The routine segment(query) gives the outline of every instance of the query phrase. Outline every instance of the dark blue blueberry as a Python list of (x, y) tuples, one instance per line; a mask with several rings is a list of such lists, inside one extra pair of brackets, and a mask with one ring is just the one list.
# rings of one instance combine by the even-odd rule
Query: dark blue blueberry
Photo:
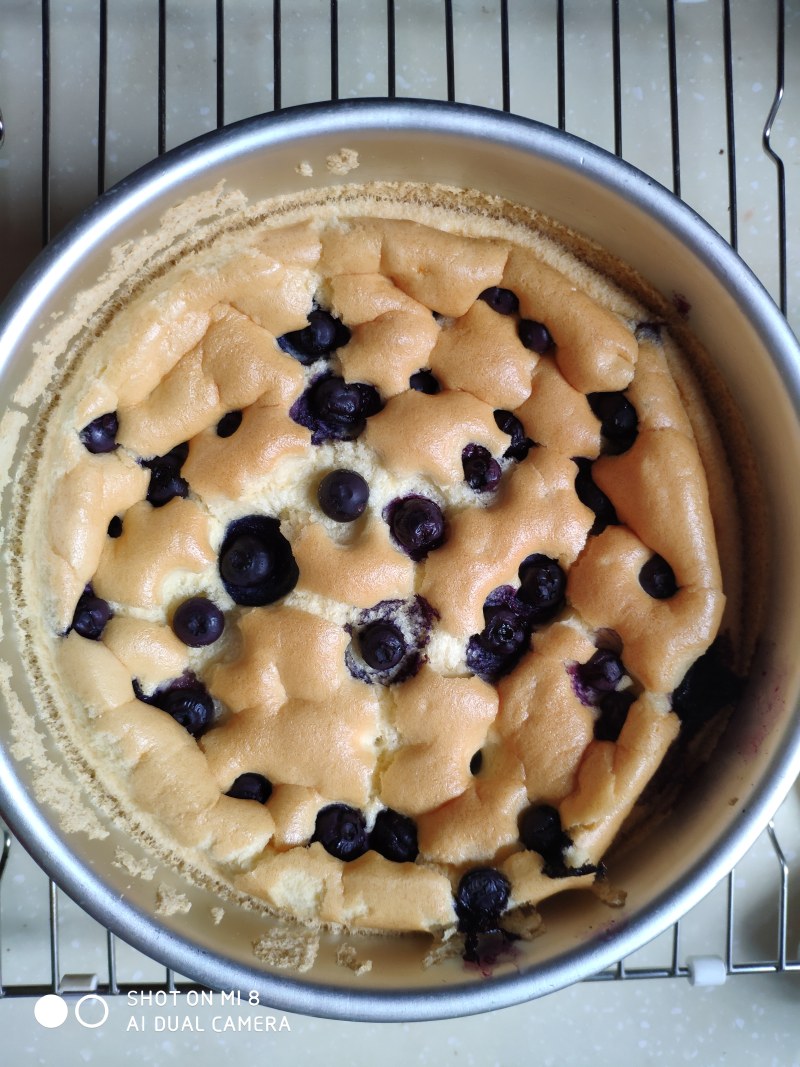
[(620, 454), (630, 449), (638, 434), (638, 416), (635, 408), (622, 392), (595, 392), (587, 395), (587, 400), (593, 413), (601, 422), (601, 431), (604, 441), (604, 452), (608, 454)]
[(237, 777), (226, 795), (238, 799), (253, 800), (265, 805), (272, 793), (272, 783), (264, 776), (255, 772), (245, 772)]
[(483, 765), (483, 755), (481, 750), (478, 750), (473, 756), (470, 761), (469, 769), (471, 774), (475, 776), (479, 774)]
[(113, 615), (109, 603), (95, 595), (89, 586), (79, 598), (74, 614), (71, 628), (81, 636), (90, 640), (99, 640), (106, 625)]
[(550, 620), (559, 612), (564, 602), (566, 583), (566, 576), (558, 561), (539, 553), (528, 556), (519, 567), (520, 588), (517, 593), (517, 597), (532, 608), (532, 622), (537, 624)]
[(207, 731), (212, 724), (214, 716), (214, 706), (212, 698), (206, 689), (195, 680), (194, 686), (189, 687), (179, 684), (158, 692), (148, 701), (166, 712), (190, 733), (193, 737), (197, 738)]
[(498, 487), (502, 473), (499, 465), (486, 448), (477, 444), (471, 443), (466, 445), (462, 451), (462, 464), (466, 483), (476, 492), (492, 492)]
[(108, 525), (107, 532), (108, 536), (114, 539), (120, 537), (123, 531), (122, 519), (118, 516), (113, 516)]
[(216, 430), (217, 435), (221, 438), (230, 438), (240, 427), (243, 416), (242, 411), (238, 410), (234, 410), (225, 414), (217, 423)]
[(185, 498), (188, 494), (188, 484), (180, 475), (180, 469), (188, 456), (189, 446), (187, 441), (176, 446), (165, 455), (142, 461), (142, 465), (151, 471), (147, 495), (147, 500), (155, 507), (161, 507), (176, 497)]
[(530, 805), (519, 817), (520, 840), (527, 850), (535, 851), (551, 864), (561, 863), (563, 850), (571, 846), (572, 840), (562, 829), (559, 812), (556, 808), (546, 804)]
[(635, 694), (629, 689), (604, 694), (600, 699), (598, 706), (600, 713), (594, 724), (594, 739), (601, 741), (609, 741), (616, 742), (625, 723), (630, 708), (636, 699)]
[(117, 448), (116, 436), (119, 426), (116, 411), (102, 415), (94, 419), (80, 431), (79, 436), (82, 443), (91, 454), (104, 454), (113, 451)]
[(392, 500), (385, 510), (384, 517), (389, 525), (392, 536), (413, 561), (420, 561), (445, 542), (445, 523), (444, 516), (438, 504), (428, 498), (417, 495)]
[(459, 930), (468, 933), (480, 933), (497, 929), (500, 917), (507, 907), (510, 894), (510, 885), (506, 877), (496, 869), (486, 867), (473, 869), (462, 876), (455, 897), (455, 908), (458, 919)]
[(219, 569), (223, 584), (230, 597), (239, 605), (253, 607), (275, 602), (293, 589), (299, 577), (299, 571), (288, 541), (280, 532), (280, 520), (268, 516), (252, 515), (237, 519), (229, 526), (220, 550)]
[(383, 809), (378, 814), (369, 837), (369, 848), (393, 862), (414, 862), (419, 852), (416, 825), (412, 819), (391, 809)]
[(485, 302), (496, 312), (503, 315), (508, 315), (515, 314), (518, 310), (519, 306), (519, 302), (518, 298), (514, 292), (508, 289), (497, 287), (490, 287), (483, 291), (478, 297)]
[(518, 325), (518, 336), (523, 345), (528, 349), (542, 356), (554, 346), (553, 338), (545, 325), (536, 321), (522, 319)]
[(409, 381), (409, 385), (411, 389), (430, 395), (434, 395), (439, 393), (441, 389), (440, 384), (430, 370), (421, 370), (411, 375)]
[(214, 603), (203, 597), (193, 597), (180, 604), (173, 615), (172, 628), (177, 637), (189, 647), (203, 647), (214, 643), (222, 634), (225, 622), (223, 613)]
[(319, 359), (330, 355), (333, 351), (345, 346), (351, 338), (350, 330), (328, 312), (316, 308), (308, 314), (308, 325), (300, 330), (290, 332), (278, 338), (277, 343), (282, 350), (305, 365), (310, 365)]
[(363, 383), (347, 383), (340, 376), (322, 375), (314, 380), (290, 409), (290, 417), (296, 422), (312, 431), (311, 442), (316, 445), (332, 440), (352, 440), (357, 438), (365, 427), (367, 419), (381, 410), (382, 404), (379, 393), (373, 386)]
[(360, 517), (365, 510), (369, 497), (369, 487), (364, 478), (356, 472), (345, 469), (338, 469), (327, 474), (319, 484), (317, 495), (320, 508), (326, 516), (338, 522), (350, 522)]
[(345, 627), (353, 639), (345, 651), (345, 664), (353, 677), (367, 684), (393, 685), (415, 675), (423, 662), (423, 651), (429, 640), (432, 626), (436, 613), (424, 598), (418, 595), (407, 601), (393, 600), (383, 601), (361, 612), (356, 622)]
[(625, 673), (624, 665), (618, 655), (610, 649), (599, 649), (585, 664), (571, 664), (567, 668), (572, 680), (573, 688), (580, 701), (586, 706), (595, 707), (599, 705), (604, 695), (615, 690)]
[(315, 830), (310, 842), (320, 842), (327, 852), (337, 858), (346, 862), (357, 859), (367, 851), (369, 845), (364, 816), (359, 810), (344, 804), (332, 804), (320, 810), (317, 816)]
[(400, 630), (392, 622), (377, 620), (364, 627), (358, 634), (359, 649), (363, 659), (368, 666), (379, 672), (389, 671), (398, 665), (406, 653), (406, 643)]
[(517, 598), (515, 590), (509, 586), (502, 586), (492, 591), (487, 598), (483, 608), (485, 626), (481, 633), (472, 635), (469, 639), (466, 651), (466, 663), (470, 670), (485, 681), (494, 682), (511, 671), (517, 664), (529, 646), (531, 629), (531, 608)]
[(639, 322), (636, 327), (634, 334), (635, 338), (638, 343), (647, 342), (652, 343), (656, 343), (660, 342), (662, 324), (657, 322)]
[(668, 599), (675, 595), (678, 588), (672, 568), (660, 555), (655, 554), (643, 565), (639, 573), (639, 583), (646, 593), (656, 599)]
[(519, 461), (525, 459), (534, 442), (527, 437), (522, 424), (519, 419), (509, 411), (502, 409), (496, 409), (494, 413), (495, 422), (499, 429), (511, 437), (511, 444), (503, 454), (503, 458), (509, 458)]
[(614, 506), (610, 500), (595, 483), (592, 477), (592, 461), (581, 457), (572, 459), (577, 464), (578, 470), (575, 481), (575, 488), (579, 501), (595, 513), (595, 520), (590, 530), (590, 535), (599, 535), (608, 525), (619, 525), (618, 520)]
[(738, 677), (730, 668), (724, 641), (718, 638), (703, 655), (696, 660), (672, 695), (672, 708), (685, 726), (695, 729), (701, 726), (719, 711), (735, 702), (740, 696), (744, 686), (744, 680)]

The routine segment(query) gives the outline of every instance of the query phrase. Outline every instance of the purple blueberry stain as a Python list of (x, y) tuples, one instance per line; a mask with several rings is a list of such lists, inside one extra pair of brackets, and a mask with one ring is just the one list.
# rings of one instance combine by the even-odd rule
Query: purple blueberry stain
[(233, 601), (241, 606), (254, 607), (273, 603), (288, 594), (297, 584), (299, 571), (288, 540), (281, 534), (279, 520), (270, 516), (250, 515), (236, 520), (228, 526), (219, 554), (219, 572), (224, 588)]

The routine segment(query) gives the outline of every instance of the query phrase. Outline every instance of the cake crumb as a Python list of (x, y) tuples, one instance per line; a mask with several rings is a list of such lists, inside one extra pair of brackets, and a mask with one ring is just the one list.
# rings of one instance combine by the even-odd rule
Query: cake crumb
[(222, 907), (214, 907), (210, 909), (210, 913), (213, 921), (215, 925), (219, 925), (224, 917), (225, 912)]
[(130, 853), (118, 847), (115, 852), (114, 866), (124, 870), (133, 876), (139, 877), (146, 881), (152, 880), (156, 872), (156, 867), (144, 859), (138, 859)]
[(357, 951), (353, 945), (341, 945), (337, 952), (336, 961), (338, 965), (347, 968), (353, 972), (356, 976), (360, 976), (372, 970), (372, 960), (368, 959), (359, 959)]
[(313, 177), (313, 168), (310, 162), (306, 160), (301, 160), (294, 169), (296, 173), (304, 177)]
[(176, 890), (165, 883), (160, 883), (156, 895), (156, 912), (160, 915), (168, 916), (188, 913), (192, 905), (186, 895)]
[(462, 957), (464, 950), (464, 937), (457, 934), (456, 926), (449, 926), (435, 938), (434, 943), (429, 951), (422, 960), (422, 965), (425, 970), (449, 959)]
[(504, 931), (526, 941), (531, 941), (545, 931), (541, 914), (534, 907), (523, 905), (505, 914), (502, 919), (502, 926)]
[(329, 172), (338, 175), (345, 175), (358, 168), (359, 164), (358, 152), (349, 148), (343, 147), (339, 152), (329, 155), (326, 159), (326, 165)]
[(604, 879), (597, 879), (591, 887), (591, 890), (597, 898), (610, 907), (619, 908), (624, 906), (627, 898), (627, 892), (610, 884)]
[(269, 931), (258, 941), (253, 943), (253, 953), (259, 960), (281, 969), (293, 969), (303, 973), (311, 969), (316, 959), (319, 948), (319, 935), (315, 933), (301, 933), (274, 929)]

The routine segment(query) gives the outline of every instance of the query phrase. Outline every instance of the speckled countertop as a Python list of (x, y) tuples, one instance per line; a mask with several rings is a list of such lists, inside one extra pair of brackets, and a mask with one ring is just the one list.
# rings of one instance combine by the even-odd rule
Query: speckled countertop
[[(276, 1064), (368, 1064), (591, 1065), (639, 1063), (800, 1066), (800, 973), (731, 975), (720, 988), (693, 987), (685, 978), (621, 979), (580, 984), (531, 1003), (469, 1019), (417, 1024), (355, 1024), (282, 1015), (265, 1005), (131, 1003), (123, 996), (87, 1001), (75, 1012), (81, 994), (68, 995), (64, 1024), (49, 1028), (36, 1021), (34, 997), (0, 998), (0, 1062), (6, 1067), (28, 1064), (216, 1064), (229, 1055)], [(7, 133), (0, 155), (0, 298), (42, 245), (41, 7), (27, 0), (0, 0), (0, 105)], [(761, 133), (776, 88), (776, 1), (731, 0), (739, 250), (774, 295), (779, 297), (779, 239), (775, 167), (762, 148)], [(50, 0), (51, 132), (49, 147), (50, 232), (54, 234), (97, 193), (98, 0)], [(730, 237), (722, 22), (723, 0), (674, 0), (679, 86), (681, 195), (725, 236)], [(343, 97), (387, 94), (386, 4), (375, 0), (282, 0), (283, 105), (330, 98), (329, 12), (339, 8), (338, 92)], [(108, 98), (103, 183), (109, 185), (157, 154), (157, 6), (145, 0), (108, 4)], [(622, 155), (670, 187), (675, 178), (670, 136), (667, 0), (620, 0)], [(214, 0), (168, 0), (165, 147), (171, 147), (216, 126)], [(611, 0), (565, 0), (565, 128), (613, 150)], [(48, 881), (15, 843), (0, 886), (0, 958), (7, 990), (50, 981)], [(558, 122), (556, 3), (509, 0), (510, 110), (554, 124)], [(225, 0), (225, 121), (268, 110), (275, 104), (271, 4)], [(502, 108), (502, 69), (499, 39), (501, 0), (454, 0), (453, 95), (461, 101)], [(800, 0), (786, 0), (786, 91), (772, 142), (786, 164), (788, 318), (797, 331), (800, 311)], [(765, 834), (736, 869), (733, 962), (776, 960), (779, 869), (773, 845)], [(444, 45), (447, 4), (434, 0), (395, 0), (397, 95), (447, 97)], [(60, 969), (63, 974), (105, 974), (107, 946), (104, 932), (59, 893)], [(680, 924), (679, 962), (694, 954), (724, 957), (728, 884), (724, 882)], [(800, 934), (800, 791), (797, 784), (774, 822), (789, 867), (787, 954), (796, 961)], [(163, 982), (164, 969), (119, 944), (117, 967), (125, 982)], [(629, 962), (669, 968), (675, 944), (668, 933)]]

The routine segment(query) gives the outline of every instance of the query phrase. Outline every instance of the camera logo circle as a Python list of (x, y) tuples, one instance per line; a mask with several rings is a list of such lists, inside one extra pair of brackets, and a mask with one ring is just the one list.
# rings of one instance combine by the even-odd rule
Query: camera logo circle
[[(74, 1009), (77, 1021), (85, 1028), (96, 1028), (102, 1026), (107, 1020), (109, 1013), (108, 1005), (105, 999), (99, 995), (92, 992), (81, 997), (77, 1002)], [(95, 1012), (91, 1012), (88, 1018), (83, 1018), (84, 1007), (94, 1003), (100, 1004), (101, 1014), (100, 1019), (92, 1019), (91, 1016)]]

